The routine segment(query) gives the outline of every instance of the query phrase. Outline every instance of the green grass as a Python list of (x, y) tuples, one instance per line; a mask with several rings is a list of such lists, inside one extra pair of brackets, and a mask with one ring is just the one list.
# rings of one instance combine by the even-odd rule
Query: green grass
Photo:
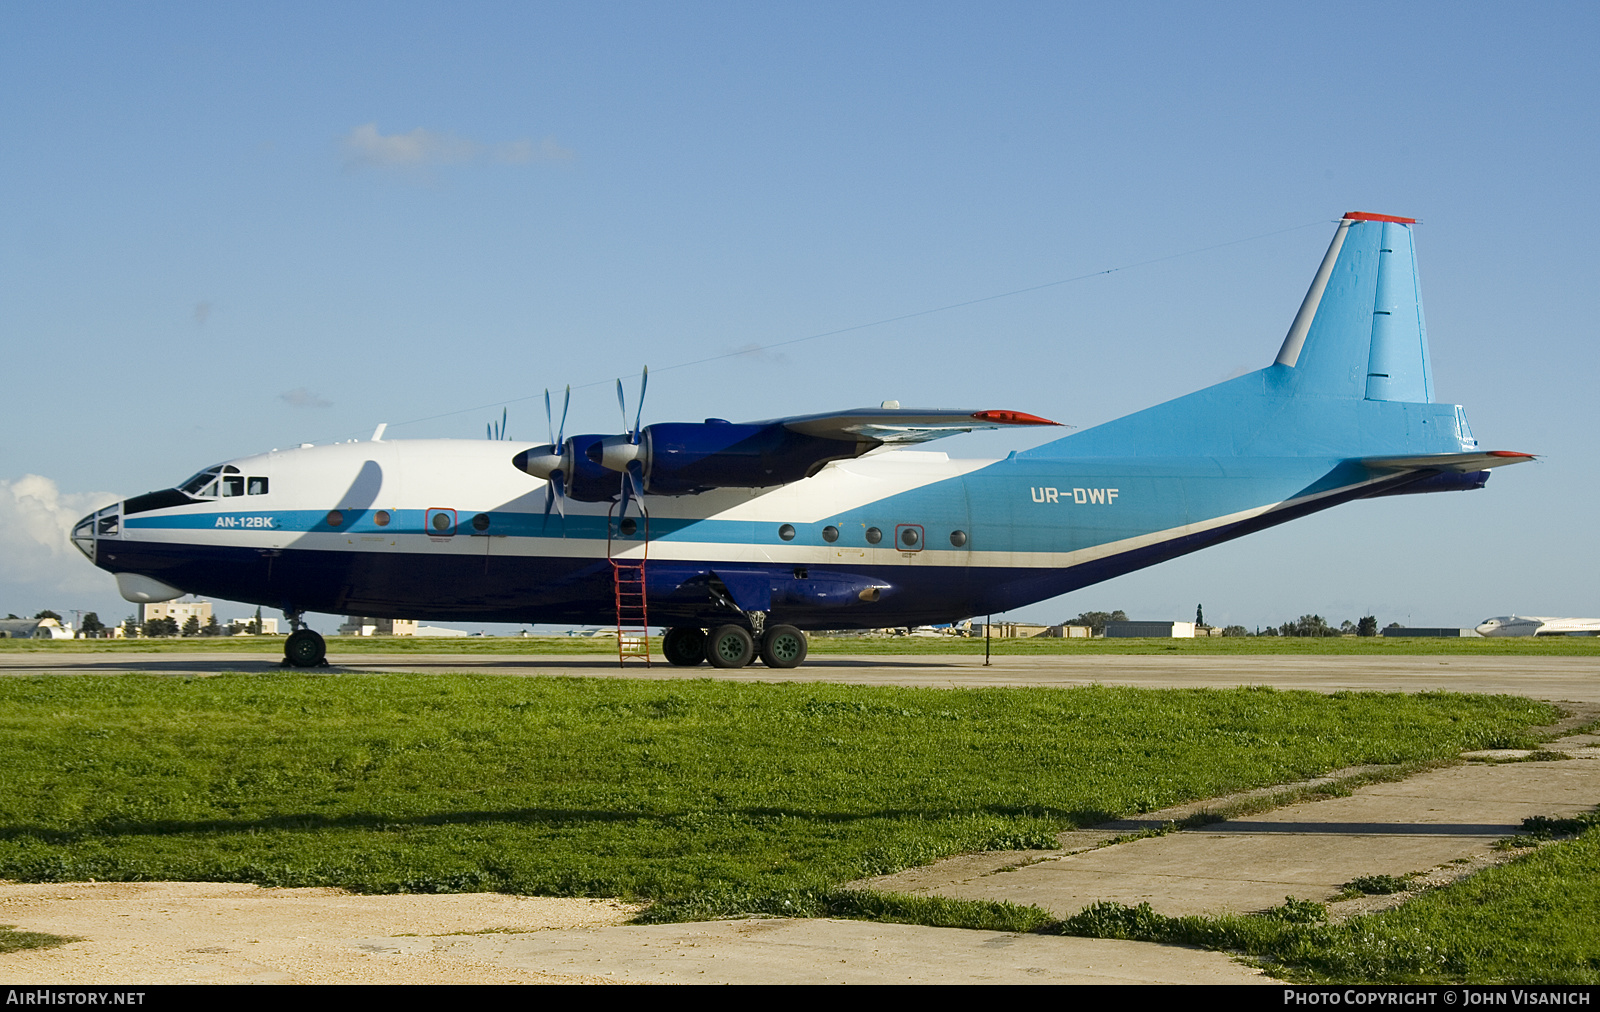
[[(1291, 655), (1334, 656), (1441, 655), (1472, 656), (1600, 656), (1600, 637), (1396, 638), (1324, 637), (1206, 637), (1189, 639), (1156, 638), (1076, 639), (1054, 638), (991, 639), (992, 656), (1206, 655), (1219, 656)], [(939, 637), (811, 637), (810, 654), (928, 655), (933, 654), (984, 655), (983, 638)]]
[[(995, 639), (990, 642), (992, 656), (1204, 655), (1221, 656), (1289, 655), (1332, 656), (1600, 656), (1600, 637), (1400, 638), (1205, 637), (1201, 638), (1060, 639), (1056, 638)], [(525, 637), (327, 637), (330, 658), (336, 663), (340, 653), (383, 654), (445, 653), (450, 654), (615, 655), (615, 639), (555, 636)], [(0, 652), (96, 652), (100, 653), (205, 652), (282, 655), (283, 636), (108, 640), (56, 640), (0, 639)], [(983, 638), (830, 636), (810, 635), (810, 655), (926, 656), (937, 655), (983, 656)], [(660, 656), (659, 637), (652, 640), (652, 654)]]
[(83, 940), (78, 937), (60, 936), (41, 932), (17, 931), (13, 925), (0, 925), (0, 954), (4, 954), (31, 949), (49, 948)]
[(1600, 908), (1600, 828), (1593, 817), (1574, 824), (1589, 827), (1576, 839), (1554, 843), (1451, 886), (1426, 893), (1397, 908), (1329, 925), (1319, 904), (1292, 901), (1265, 916), (1167, 917), (1154, 913), (1147, 904), (1132, 908), (1113, 903), (1096, 904), (1058, 924), (1042, 924), (1037, 931), (1193, 945), (1247, 954), (1276, 978), (1304, 983), (1471, 984), (1600, 984), (1600, 938), (1595, 911)]
[(25, 881), (188, 880), (339, 886), (370, 892), (494, 891), (651, 899), (676, 918), (764, 910), (784, 898), (832, 896), (844, 882), (974, 850), (1053, 846), (1053, 833), (1113, 817), (1365, 764), (1438, 762), (1467, 749), (1531, 745), (1522, 729), (1554, 719), (1552, 707), (1512, 697), (1113, 688), (954, 690), (728, 682), (275, 674), (187, 679), (138, 676), (3, 679), (0, 688), (0, 878)]

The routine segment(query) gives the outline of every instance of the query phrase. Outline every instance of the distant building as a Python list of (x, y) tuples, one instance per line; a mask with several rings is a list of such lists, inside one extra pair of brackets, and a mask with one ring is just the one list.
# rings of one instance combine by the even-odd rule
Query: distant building
[(1476, 638), (1480, 635), (1475, 629), (1443, 627), (1391, 627), (1382, 630), (1381, 635), (1386, 638), (1395, 637), (1434, 637), (1443, 638), (1472, 637)]
[(0, 638), (55, 639), (71, 639), (74, 635), (73, 629), (63, 626), (55, 619), (49, 617), (38, 619), (10, 619), (0, 620)]
[(143, 604), (138, 605), (138, 621), (140, 625), (156, 619), (173, 618), (176, 622), (180, 631), (192, 616), (198, 620), (200, 628), (204, 629), (211, 621), (213, 615), (212, 602), (195, 599), (187, 601), (180, 599), (175, 601)]
[(418, 624), (416, 620), (387, 619), (351, 616), (338, 628), (338, 636), (418, 636)]
[(1050, 625), (1023, 623), (974, 623), (972, 627), (971, 635), (981, 637), (986, 635), (992, 638), (1092, 638), (1092, 627), (1066, 624)]
[(1051, 635), (1049, 631), (1055, 627), (1039, 624), (1004, 622), (986, 624), (974, 623), (975, 635), (986, 636), (993, 638), (1030, 638)]
[(1165, 638), (1193, 638), (1197, 635), (1194, 622), (1166, 621), (1137, 621), (1107, 622), (1105, 627), (1105, 637), (1110, 638), (1127, 638), (1142, 637)]

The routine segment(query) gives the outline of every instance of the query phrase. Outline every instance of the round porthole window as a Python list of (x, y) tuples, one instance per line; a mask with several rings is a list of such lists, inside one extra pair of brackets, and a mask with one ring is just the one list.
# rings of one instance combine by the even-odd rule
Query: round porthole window
[(825, 527), (822, 532), (822, 536), (825, 541), (829, 543), (836, 542), (840, 535), (839, 529), (834, 526), (830, 525)]
[(336, 527), (341, 525), (343, 521), (343, 516), (341, 511), (337, 510), (332, 510), (327, 515), (327, 523), (331, 526)]
[(782, 524), (778, 530), (778, 534), (781, 539), (786, 541), (790, 541), (794, 539), (796, 535), (796, 531), (792, 524)]
[(635, 534), (638, 528), (637, 522), (633, 518), (629, 517), (622, 520), (619, 524), (619, 532), (625, 536), (631, 536)]
[(377, 526), (381, 527), (385, 527), (391, 522), (391, 517), (388, 511), (378, 510), (374, 516), (374, 521)]
[(879, 544), (882, 538), (882, 531), (875, 527), (871, 527), (866, 530), (865, 535), (867, 542), (871, 544)]
[(908, 548), (914, 547), (919, 543), (920, 537), (917, 528), (913, 527), (906, 527), (901, 530), (900, 537), (901, 543)]
[(472, 526), (476, 531), (481, 532), (486, 531), (490, 525), (490, 519), (487, 514), (480, 513), (474, 516), (471, 522)]
[(964, 531), (956, 530), (950, 534), (950, 543), (956, 547), (962, 547), (966, 545), (967, 541), (967, 535)]
[(450, 515), (442, 510), (434, 513), (432, 520), (432, 525), (435, 530), (442, 532), (448, 531), (452, 524)]

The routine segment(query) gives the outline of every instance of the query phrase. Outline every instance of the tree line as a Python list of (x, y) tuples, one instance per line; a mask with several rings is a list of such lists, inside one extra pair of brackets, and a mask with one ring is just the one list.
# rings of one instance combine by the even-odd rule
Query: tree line
[[(1252, 631), (1243, 625), (1231, 625), (1223, 627), (1220, 633), (1224, 636), (1320, 637), (1345, 636), (1375, 637), (1380, 633), (1376, 616), (1363, 616), (1356, 621), (1344, 620), (1336, 626), (1320, 615), (1308, 614), (1276, 626), (1268, 626)], [(1128, 621), (1127, 615), (1122, 609), (1109, 612), (1093, 611), (1084, 612), (1064, 624), (1090, 627), (1094, 636), (1104, 636), (1106, 623)], [(1215, 628), (1205, 623), (1202, 606), (1198, 606), (1195, 622), (1197, 628), (1209, 630)], [(1384, 628), (1400, 628), (1399, 623), (1391, 623)]]

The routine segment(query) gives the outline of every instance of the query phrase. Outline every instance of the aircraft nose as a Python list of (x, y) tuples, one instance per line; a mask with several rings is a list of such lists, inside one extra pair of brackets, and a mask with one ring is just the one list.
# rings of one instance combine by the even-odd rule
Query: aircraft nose
[(119, 502), (87, 515), (74, 525), (71, 536), (72, 543), (92, 562), (96, 559), (96, 544), (102, 538), (114, 538), (119, 536), (122, 510), (122, 503)]

